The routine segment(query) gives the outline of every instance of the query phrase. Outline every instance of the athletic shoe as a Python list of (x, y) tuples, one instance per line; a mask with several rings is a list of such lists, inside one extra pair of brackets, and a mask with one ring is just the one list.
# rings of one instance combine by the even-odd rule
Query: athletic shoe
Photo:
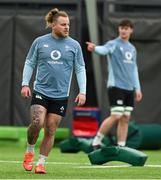
[(31, 171), (33, 167), (33, 161), (34, 153), (28, 152), (26, 153), (25, 154), (23, 164), (24, 169), (27, 171)]
[(45, 167), (43, 164), (40, 164), (36, 165), (35, 169), (35, 173), (38, 174), (46, 174)]

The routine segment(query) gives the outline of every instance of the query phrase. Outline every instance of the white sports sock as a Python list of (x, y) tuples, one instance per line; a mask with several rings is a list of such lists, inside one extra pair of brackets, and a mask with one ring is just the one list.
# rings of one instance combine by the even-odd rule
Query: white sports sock
[(33, 145), (27, 144), (27, 147), (26, 152), (29, 152), (34, 153), (35, 144)]
[(46, 159), (48, 157), (41, 154), (39, 156), (39, 161), (38, 159), (37, 166), (39, 164), (43, 164), (44, 166), (45, 162)]
[(93, 146), (102, 145), (102, 141), (104, 137), (104, 134), (103, 134), (99, 132), (98, 132), (96, 136), (95, 136), (93, 141), (92, 144)]
[(116, 143), (120, 146), (125, 146), (126, 142), (124, 141), (120, 141)]

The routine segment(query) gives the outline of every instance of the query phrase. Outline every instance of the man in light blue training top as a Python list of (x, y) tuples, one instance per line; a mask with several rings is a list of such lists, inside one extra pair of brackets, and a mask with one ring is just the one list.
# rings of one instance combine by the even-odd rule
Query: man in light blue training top
[(93, 42), (87, 42), (87, 48), (90, 52), (93, 51), (100, 55), (106, 55), (108, 60), (108, 74), (109, 72), (107, 84), (109, 100), (111, 108), (110, 109), (111, 112), (109, 117), (104, 120), (99, 129), (93, 141), (92, 145), (94, 149), (99, 148), (105, 135), (107, 135), (114, 124), (117, 123), (117, 144), (121, 146), (125, 146), (127, 137), (128, 129), (128, 122), (130, 118), (131, 112), (133, 111), (134, 103), (134, 99), (139, 102), (142, 98), (142, 94), (139, 81), (137, 65), (136, 60), (137, 53), (135, 47), (128, 41), (133, 31), (133, 25), (131, 21), (127, 19), (123, 19), (120, 23), (118, 27), (119, 36), (115, 39), (109, 41), (104, 45), (100, 46), (96, 46)]
[(43, 126), (44, 128), (44, 136), (42, 142), (41, 142), (39, 159), (36, 165), (35, 169), (35, 173), (46, 173), (44, 165), (45, 164), (45, 160), (52, 148), (53, 147), (55, 131), (66, 112), (68, 98), (69, 94), (73, 70), (76, 74), (79, 87), (79, 93), (74, 101), (80, 106), (84, 104), (86, 100), (86, 74), (85, 65), (83, 57), (81, 48), (78, 42), (70, 37), (69, 36), (69, 18), (66, 12), (57, 10), (56, 8), (48, 12), (45, 19), (46, 21), (47, 27), (51, 28), (52, 32), (46, 35), (36, 38), (33, 43), (27, 55), (25, 63), (23, 72), (22, 85), (21, 95), (25, 98), (31, 97), (31, 91), (29, 87), (29, 84), (34, 68), (37, 68), (36, 77), (34, 84), (31, 106), (31, 123), (28, 129), (27, 135), (27, 139), (28, 143), (24, 158), (23, 166), (26, 171), (31, 171), (33, 168), (34, 146), (35, 146), (40, 131)]

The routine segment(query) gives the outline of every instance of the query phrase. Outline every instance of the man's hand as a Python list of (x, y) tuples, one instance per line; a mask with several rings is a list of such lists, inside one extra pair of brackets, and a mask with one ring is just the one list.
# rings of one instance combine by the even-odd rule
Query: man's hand
[(136, 90), (135, 93), (135, 99), (137, 102), (141, 101), (142, 97), (142, 92), (140, 90)]
[(86, 100), (86, 95), (81, 93), (79, 93), (76, 98), (75, 101), (77, 104), (77, 106), (81, 106), (85, 104)]
[(94, 50), (96, 45), (94, 43), (90, 42), (86, 42), (87, 46), (87, 50), (91, 52)]
[(31, 91), (29, 87), (27, 86), (23, 86), (21, 90), (21, 96), (25, 98), (27, 98), (31, 97)]

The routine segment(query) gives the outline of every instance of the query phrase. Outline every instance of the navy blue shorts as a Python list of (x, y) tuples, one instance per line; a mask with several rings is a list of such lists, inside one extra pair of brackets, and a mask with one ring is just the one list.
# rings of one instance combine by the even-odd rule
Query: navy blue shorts
[(122, 115), (122, 114), (130, 116), (132, 111), (133, 111), (134, 105), (134, 90), (129, 91), (129, 90), (122, 89), (115, 87), (109, 87), (108, 90), (108, 95), (111, 108), (110, 107), (111, 111), (111, 114), (117, 114)]
[(46, 108), (47, 109), (47, 113), (52, 113), (57, 114), (63, 117), (65, 116), (66, 111), (67, 107), (68, 99), (53, 99), (45, 96), (38, 93), (34, 92), (32, 98), (31, 105), (35, 105), (37, 104), (42, 106)]
[(129, 106), (134, 107), (134, 92), (132, 89), (131, 91), (115, 87), (109, 87), (108, 89), (108, 93), (109, 101), (111, 106)]

